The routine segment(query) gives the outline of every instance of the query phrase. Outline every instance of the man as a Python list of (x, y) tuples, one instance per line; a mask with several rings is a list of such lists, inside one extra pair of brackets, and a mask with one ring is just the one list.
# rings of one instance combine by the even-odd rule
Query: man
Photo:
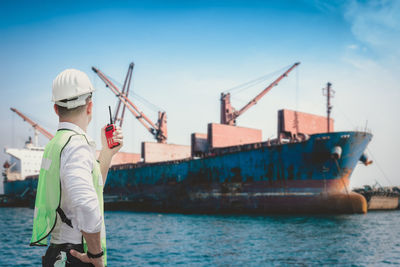
[(55, 79), (52, 86), (54, 109), (59, 118), (59, 124), (57, 133), (47, 145), (44, 152), (40, 172), (36, 197), (33, 229), (31, 245), (47, 246), (47, 237), (51, 234), (50, 244), (43, 259), (43, 266), (106, 266), (105, 232), (103, 206), (103, 189), (112, 157), (119, 151), (123, 144), (122, 130), (118, 127), (114, 134), (114, 141), (118, 142), (120, 145), (112, 149), (108, 149), (104, 128), (101, 130), (102, 148), (98, 160), (94, 160), (96, 152), (94, 142), (86, 133), (88, 125), (91, 121), (93, 104), (91, 98), (94, 89), (87, 75), (79, 70), (67, 69), (59, 74)]

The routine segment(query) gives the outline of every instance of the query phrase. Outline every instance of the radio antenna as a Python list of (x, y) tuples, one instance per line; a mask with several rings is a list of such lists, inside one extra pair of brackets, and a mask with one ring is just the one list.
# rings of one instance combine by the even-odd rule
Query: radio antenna
[(109, 105), (109, 112), (110, 120), (110, 124), (113, 124), (111, 112), (111, 108)]

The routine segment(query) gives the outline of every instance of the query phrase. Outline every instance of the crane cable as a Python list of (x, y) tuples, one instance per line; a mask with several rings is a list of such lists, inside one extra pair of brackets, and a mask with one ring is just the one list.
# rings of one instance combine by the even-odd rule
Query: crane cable
[(12, 118), (12, 144), (14, 148), (15, 146), (15, 116), (16, 116), (13, 111)]
[(388, 181), (391, 186), (395, 185), (394, 184), (388, 177), (378, 162), (376, 158), (370, 149), (367, 146), (367, 149), (374, 161), (378, 168), (381, 172), (384, 178)]
[(276, 71), (259, 77), (255, 79), (249, 81), (237, 86), (233, 87), (222, 92), (222, 93), (226, 94), (227, 93), (234, 93), (236, 94), (246, 90), (268, 80), (268, 79), (282, 73), (282, 71), (286, 70), (292, 65), (288, 65)]
[[(162, 111), (164, 112), (165, 110), (158, 106), (152, 103), (143, 97), (134, 92), (131, 92), (131, 95), (135, 96), (137, 100), (143, 104), (144, 104), (153, 111), (158, 112), (158, 111)], [(119, 82), (113, 79), (112, 77), (108, 76), (107, 76), (112, 82), (121, 88), (122, 88), (123, 85)], [(133, 83), (131, 83), (131, 86), (133, 86)]]
[[(373, 160), (376, 164), (376, 167), (377, 165), (379, 171), (381, 172), (383, 176), (389, 184), (393, 186), (394, 185), (383, 170), (383, 169), (378, 162), (376, 158), (372, 152), (372, 151), (368, 146), (367, 149), (368, 152), (371, 156)], [(342, 115), (343, 116), (344, 116), (348, 123), (349, 124), (354, 128), (358, 128), (355, 125), (345, 113), (339, 108), (338, 107), (337, 103), (336, 106), (336, 110), (339, 110)]]

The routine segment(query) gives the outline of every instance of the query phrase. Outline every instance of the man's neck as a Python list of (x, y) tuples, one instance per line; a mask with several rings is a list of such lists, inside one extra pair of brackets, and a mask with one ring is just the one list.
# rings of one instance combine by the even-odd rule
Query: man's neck
[(63, 118), (61, 119), (60, 117), (59, 122), (66, 122), (74, 124), (78, 126), (85, 132), (87, 131), (87, 122), (79, 118), (72, 118), (74, 119), (68, 118)]

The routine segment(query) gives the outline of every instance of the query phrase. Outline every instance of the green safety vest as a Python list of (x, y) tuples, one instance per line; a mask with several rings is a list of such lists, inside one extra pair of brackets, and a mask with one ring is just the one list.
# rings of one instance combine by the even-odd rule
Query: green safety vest
[[(54, 228), (56, 224), (57, 216), (57, 211), (62, 221), (72, 227), (71, 223), (60, 208), (61, 196), (60, 167), (60, 160), (62, 151), (70, 140), (72, 136), (81, 136), (84, 141), (88, 142), (85, 136), (68, 129), (57, 130), (56, 136), (46, 145), (44, 152), (39, 177), (35, 205), (32, 236), (30, 246), (47, 246), (47, 238)], [(104, 252), (104, 264), (107, 265), (106, 241), (104, 219), (103, 184), (101, 175), (99, 162), (95, 161), (92, 172), (93, 182), (97, 195), (103, 220), (101, 232), (101, 245)], [(85, 240), (83, 240), (84, 246), (84, 251), (87, 252), (87, 246)]]

